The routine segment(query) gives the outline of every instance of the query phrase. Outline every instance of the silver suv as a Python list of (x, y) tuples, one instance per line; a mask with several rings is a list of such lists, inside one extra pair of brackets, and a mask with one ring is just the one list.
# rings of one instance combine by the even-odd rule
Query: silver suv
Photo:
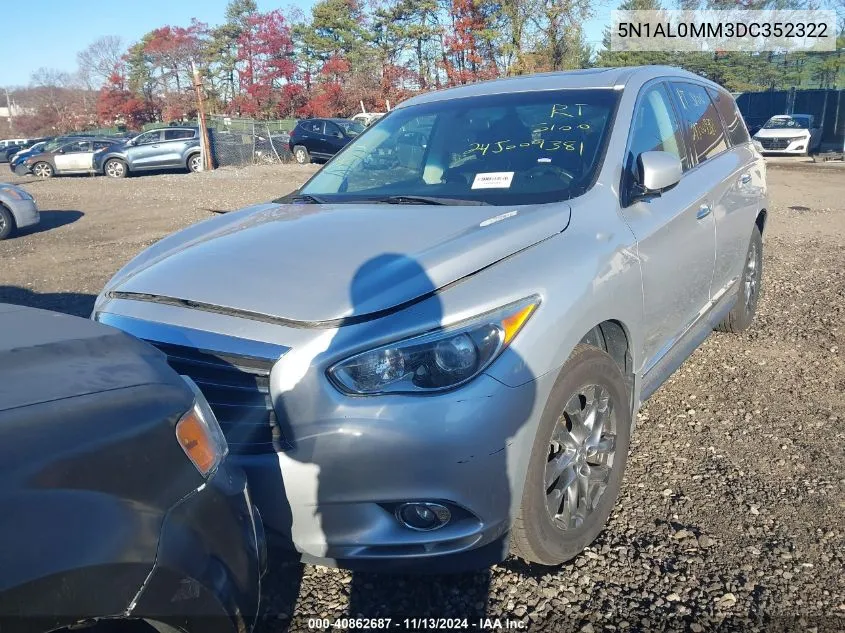
[(104, 149), (94, 154), (93, 167), (95, 172), (116, 178), (123, 178), (131, 173), (154, 170), (177, 169), (195, 172), (202, 169), (199, 129), (195, 127), (169, 127), (162, 129), (149, 130), (119, 145)]
[(475, 84), (412, 97), (370, 127), (288, 198), (215, 218), (159, 241), (116, 274), (96, 301), (94, 318), (133, 333), (163, 349), (176, 369), (197, 381), (220, 419), (236, 461), (248, 472), (260, 511), (271, 531), (287, 535), (306, 560), (352, 567), (435, 568), (487, 565), (512, 551), (530, 561), (555, 565), (576, 555), (602, 530), (619, 493), (637, 410), (715, 328), (736, 333), (751, 325), (759, 295), (767, 196), (765, 169), (730, 95), (717, 84), (668, 66), (551, 73)]

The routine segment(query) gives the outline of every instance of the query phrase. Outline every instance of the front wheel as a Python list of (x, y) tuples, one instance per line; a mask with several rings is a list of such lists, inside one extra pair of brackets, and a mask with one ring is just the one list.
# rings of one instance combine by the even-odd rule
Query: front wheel
[(201, 154), (194, 154), (189, 157), (188, 162), (188, 169), (192, 172), (197, 172), (202, 171), (203, 167), (203, 163)]
[(122, 161), (118, 159), (109, 159), (104, 166), (104, 173), (108, 176), (114, 178), (124, 178), (127, 174), (126, 164)]
[(301, 146), (296, 146), (293, 153), (295, 159), (298, 164), (307, 164), (311, 162), (311, 158), (309, 152), (305, 147)]
[(528, 561), (546, 565), (558, 565), (576, 556), (602, 531), (618, 496), (629, 450), (631, 425), (631, 407), (625, 380), (616, 362), (604, 351), (589, 345), (579, 344), (565, 364), (546, 404), (535, 439), (524, 488), (521, 507), (512, 529), (512, 549), (516, 555)]
[(762, 236), (759, 228), (755, 223), (747, 252), (743, 269), (739, 281), (740, 287), (736, 303), (732, 309), (716, 327), (719, 331), (731, 333), (741, 333), (751, 325), (754, 319), (760, 291), (762, 276)]
[(15, 227), (14, 219), (10, 211), (4, 206), (0, 204), (0, 240), (4, 240), (11, 235)]
[(52, 167), (49, 163), (45, 162), (39, 162), (34, 165), (32, 169), (32, 173), (36, 176), (42, 178), (49, 178), (53, 176), (54, 172)]

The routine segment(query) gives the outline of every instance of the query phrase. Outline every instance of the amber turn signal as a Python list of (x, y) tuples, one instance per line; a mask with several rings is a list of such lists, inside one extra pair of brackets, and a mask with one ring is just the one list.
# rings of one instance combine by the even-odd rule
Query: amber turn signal
[(206, 476), (214, 470), (222, 458), (217, 444), (212, 437), (207, 425), (203, 421), (194, 407), (180, 419), (176, 426), (176, 436), (183, 450), (202, 475)]

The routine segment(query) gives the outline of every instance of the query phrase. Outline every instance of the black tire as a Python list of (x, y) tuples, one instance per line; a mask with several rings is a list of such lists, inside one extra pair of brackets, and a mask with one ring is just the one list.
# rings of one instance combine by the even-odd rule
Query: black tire
[(16, 227), (14, 217), (8, 208), (0, 204), (0, 240), (3, 240), (11, 236)]
[[(535, 439), (524, 488), (520, 510), (511, 530), (511, 548), (514, 554), (528, 561), (545, 565), (558, 565), (578, 555), (603, 529), (619, 494), (630, 444), (631, 424), (630, 399), (624, 378), (617, 364), (610, 355), (591, 345), (579, 344), (563, 367), (546, 404)], [(554, 520), (549, 505), (558, 503), (547, 493), (557, 486), (546, 487), (547, 466), (551, 466), (562, 452), (555, 452), (553, 438), (564, 432), (567, 436), (571, 418), (563, 410), (571, 402), (584, 402), (579, 394), (592, 388), (606, 395), (608, 405), (601, 413), (615, 438), (614, 447), (609, 463), (593, 466), (597, 473), (602, 469), (607, 476), (597, 500), (582, 520), (565, 528), (558, 523), (563, 512)], [(576, 468), (583, 474), (584, 457), (580, 454), (571, 461), (582, 465)], [(560, 509), (569, 503), (563, 496)], [(591, 476), (589, 467), (584, 478)], [(608, 441), (602, 433), (602, 441)]]
[(188, 156), (187, 163), (187, 168), (190, 172), (195, 173), (203, 170), (202, 156), (201, 153), (194, 153)]
[(716, 330), (728, 333), (740, 333), (746, 330), (753, 322), (760, 293), (762, 277), (762, 236), (759, 228), (755, 223), (739, 282), (740, 286), (736, 303), (732, 309), (720, 323), (716, 326)]
[(128, 174), (128, 165), (122, 160), (113, 158), (106, 161), (103, 168), (103, 173), (107, 176), (113, 178), (125, 178)]
[(47, 162), (42, 161), (34, 164), (31, 171), (35, 176), (43, 178), (51, 178), (54, 174), (54, 170), (51, 164)]
[(298, 164), (310, 164), (312, 161), (310, 154), (304, 146), (299, 145), (294, 147), (293, 152), (294, 158)]

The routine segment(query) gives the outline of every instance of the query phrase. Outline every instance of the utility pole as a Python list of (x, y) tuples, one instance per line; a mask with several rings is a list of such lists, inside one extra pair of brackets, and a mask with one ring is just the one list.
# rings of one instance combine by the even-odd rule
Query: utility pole
[(14, 136), (14, 132), (13, 115), (12, 106), (9, 94), (8, 89), (4, 87), (8, 112), (8, 120), (10, 131), (10, 135)]
[(194, 88), (195, 88), (199, 118), (201, 146), (204, 165), (204, 170), (208, 171), (213, 170), (213, 163), (204, 108), (204, 103), (202, 93), (202, 85), (198, 70), (193, 60), (191, 60)]

